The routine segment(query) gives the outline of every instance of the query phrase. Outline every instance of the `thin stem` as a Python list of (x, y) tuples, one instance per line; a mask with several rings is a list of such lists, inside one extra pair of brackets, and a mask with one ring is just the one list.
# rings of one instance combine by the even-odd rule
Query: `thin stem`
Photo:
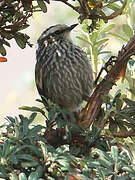
[(78, 9), (71, 4), (64, 0), (54, 0), (56, 1), (60, 1), (67, 5), (77, 12), (79, 13)]

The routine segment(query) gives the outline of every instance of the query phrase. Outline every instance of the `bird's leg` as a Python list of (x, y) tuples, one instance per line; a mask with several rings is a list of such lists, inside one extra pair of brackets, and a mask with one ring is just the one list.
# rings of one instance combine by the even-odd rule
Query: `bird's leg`
[(111, 56), (108, 61), (103, 65), (105, 66), (103, 66), (98, 74), (98, 75), (95, 81), (94, 82), (94, 86), (96, 86), (99, 79), (104, 69), (105, 70), (107, 74), (109, 72), (108, 67), (109, 66), (113, 66), (113, 62), (114, 63), (118, 62), (116, 61), (117, 57), (115, 56)]

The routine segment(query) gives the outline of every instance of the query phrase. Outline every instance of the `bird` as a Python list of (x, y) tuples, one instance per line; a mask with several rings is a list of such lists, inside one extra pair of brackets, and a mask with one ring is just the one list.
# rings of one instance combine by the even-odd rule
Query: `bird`
[(93, 89), (93, 74), (91, 65), (86, 53), (82, 50), (79, 46), (75, 45), (70, 36), (70, 32), (79, 24), (73, 24), (69, 26), (64, 24), (58, 24), (51, 26), (42, 32), (40, 36), (37, 41), (36, 59), (35, 72), (35, 80), (37, 89), (40, 95), (48, 99), (55, 104), (57, 104), (60, 108), (65, 109), (72, 112), (77, 112), (80, 108), (83, 101), (88, 101), (88, 100)]

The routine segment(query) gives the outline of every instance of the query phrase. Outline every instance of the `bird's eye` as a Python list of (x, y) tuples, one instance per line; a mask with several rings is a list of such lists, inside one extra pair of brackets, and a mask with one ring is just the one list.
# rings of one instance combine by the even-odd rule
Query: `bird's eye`
[(54, 34), (60, 34), (60, 31), (58, 30), (54, 32), (56, 33)]

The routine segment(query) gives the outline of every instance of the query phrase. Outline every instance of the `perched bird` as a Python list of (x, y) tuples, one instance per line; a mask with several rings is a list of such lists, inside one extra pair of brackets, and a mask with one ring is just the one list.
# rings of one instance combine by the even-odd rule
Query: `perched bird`
[(86, 54), (82, 49), (74, 44), (70, 37), (70, 31), (78, 25), (76, 24), (69, 26), (62, 24), (58, 24), (48, 28), (42, 33), (37, 42), (38, 46), (36, 53), (36, 61), (37, 59), (35, 70), (35, 78), (36, 84), (39, 94), (50, 100), (54, 103), (58, 105), (62, 108), (66, 109), (73, 112), (77, 111), (84, 100), (87, 101), (90, 95), (93, 88), (93, 76), (91, 66)]

